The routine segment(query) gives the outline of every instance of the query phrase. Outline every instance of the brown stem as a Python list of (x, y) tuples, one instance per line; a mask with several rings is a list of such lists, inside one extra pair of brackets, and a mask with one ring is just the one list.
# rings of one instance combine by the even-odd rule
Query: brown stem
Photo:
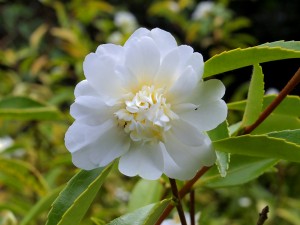
[[(200, 177), (206, 173), (211, 167), (201, 167), (203, 168), (199, 171), (198, 172), (193, 179), (189, 180), (182, 188), (179, 192), (179, 194), (180, 198), (184, 197), (187, 193), (189, 193), (192, 187)], [(169, 204), (157, 221), (155, 224), (156, 225), (160, 225), (163, 221), (169, 214), (172, 210), (174, 206), (175, 205)]]
[(178, 191), (177, 187), (176, 182), (174, 179), (170, 178), (169, 178), (171, 186), (171, 188), (174, 200), (175, 200), (175, 204), (177, 209), (180, 220), (182, 225), (187, 225), (186, 219), (184, 213), (182, 206), (180, 197)]
[(261, 212), (260, 214), (259, 212), (259, 218), (256, 225), (263, 225), (264, 223), (268, 218), (267, 213), (268, 215), (269, 209), (269, 207), (267, 206), (263, 208)]
[(274, 110), (291, 91), (299, 84), (300, 80), (300, 67), (291, 79), (278, 95), (271, 103), (261, 114), (257, 120), (251, 125), (244, 128), (243, 134), (248, 134), (250, 133), (262, 123)]
[(195, 191), (193, 188), (190, 192), (190, 217), (191, 225), (195, 225)]

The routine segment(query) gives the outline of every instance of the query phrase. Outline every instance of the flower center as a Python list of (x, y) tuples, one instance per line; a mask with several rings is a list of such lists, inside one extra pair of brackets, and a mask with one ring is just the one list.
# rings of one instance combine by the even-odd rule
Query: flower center
[(123, 127), (125, 132), (128, 133), (133, 141), (141, 141), (145, 142), (158, 140), (162, 141), (164, 132), (170, 129), (170, 120), (179, 118), (171, 109), (171, 105), (166, 103), (166, 99), (163, 95), (164, 89), (160, 88), (156, 90), (154, 86), (143, 86), (141, 90), (135, 94), (130, 93), (124, 97), (124, 103), (122, 108), (114, 113), (118, 120), (118, 125)]

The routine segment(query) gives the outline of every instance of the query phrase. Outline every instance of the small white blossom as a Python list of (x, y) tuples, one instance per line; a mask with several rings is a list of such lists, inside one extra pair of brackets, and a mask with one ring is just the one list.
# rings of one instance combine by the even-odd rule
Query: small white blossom
[(121, 32), (117, 31), (113, 32), (109, 35), (109, 36), (107, 40), (112, 43), (114, 44), (118, 44), (122, 43), (123, 38), (123, 34)]
[(212, 12), (213, 8), (215, 5), (215, 3), (211, 1), (203, 1), (205, 2), (200, 2), (196, 7), (195, 11), (193, 12), (192, 17), (193, 20), (197, 20), (201, 19), (205, 17), (210, 13)]
[(133, 32), (137, 27), (137, 21), (135, 17), (132, 13), (125, 11), (121, 11), (116, 13), (114, 18), (114, 22), (116, 26), (121, 28), (122, 29), (126, 32)]
[(75, 120), (65, 135), (65, 145), (72, 155), (72, 161), (77, 167), (87, 170), (105, 166), (119, 157), (119, 171), (128, 176), (134, 176), (138, 175), (146, 179), (158, 179), (163, 173), (172, 178), (183, 180), (191, 179), (201, 167), (213, 165), (216, 157), (209, 138), (204, 132), (213, 129), (226, 119), (227, 113), (226, 103), (221, 99), (225, 92), (225, 88), (221, 81), (213, 79), (203, 82), (202, 77), (204, 64), (202, 55), (193, 51), (191, 47), (184, 45), (178, 46), (173, 36), (169, 33), (157, 28), (151, 30), (140, 28), (132, 34), (124, 46), (109, 44), (100, 45), (95, 52), (86, 56), (83, 66), (86, 79), (80, 82), (75, 89), (75, 101), (72, 105), (70, 111)]
[[(161, 225), (181, 225), (180, 219), (178, 215), (179, 214), (175, 214), (173, 218), (171, 219), (167, 219), (163, 221)], [(190, 225), (191, 224), (190, 219), (190, 214), (185, 212), (186, 213), (184, 213), (187, 224), (188, 225)], [(200, 217), (200, 213), (198, 213), (195, 215), (195, 219), (196, 225), (198, 224), (197, 221), (198, 221)]]
[(12, 138), (8, 136), (3, 136), (5, 137), (0, 137), (0, 152), (2, 152), (6, 149), (12, 146), (13, 144), (13, 140)]

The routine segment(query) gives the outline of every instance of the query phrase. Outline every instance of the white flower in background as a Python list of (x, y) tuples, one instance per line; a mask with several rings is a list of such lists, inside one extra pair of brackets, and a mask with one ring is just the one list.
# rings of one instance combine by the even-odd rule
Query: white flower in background
[(3, 136), (5, 137), (0, 137), (0, 152), (2, 152), (13, 145), (13, 140), (12, 138), (8, 136)]
[(72, 153), (72, 161), (77, 167), (87, 170), (105, 166), (119, 157), (119, 171), (128, 176), (134, 176), (138, 175), (146, 179), (158, 179), (163, 173), (172, 178), (183, 180), (192, 178), (201, 167), (212, 165), (215, 161), (215, 154), (209, 138), (204, 132), (213, 129), (219, 124), (224, 121), (227, 115), (227, 106), (221, 99), (225, 92), (225, 88), (221, 81), (213, 79), (205, 82), (201, 79), (204, 65), (202, 55), (193, 51), (191, 47), (185, 45), (177, 46), (175, 39), (170, 33), (157, 28), (150, 31), (144, 28), (140, 28), (128, 39), (124, 46), (109, 44), (100, 45), (95, 52), (86, 56), (83, 67), (86, 80), (81, 81), (75, 88), (75, 101), (72, 105), (70, 111), (75, 120), (65, 135), (66, 148)]
[[(163, 221), (161, 225), (181, 225), (180, 219), (178, 215), (179, 214), (175, 214), (175, 216), (171, 219), (167, 219)], [(190, 219), (190, 214), (188, 213), (184, 213), (186, 219), (187, 225), (190, 225), (191, 224)], [(198, 221), (200, 217), (200, 213), (198, 213), (195, 215), (195, 219), (196, 225), (198, 224), (197, 221)]]
[(275, 88), (270, 88), (265, 91), (265, 95), (270, 95), (279, 94), (279, 90)]
[(174, 1), (172, 1), (168, 2), (168, 5), (167, 5), (170, 11), (171, 10), (173, 12), (179, 12), (180, 8), (179, 4), (178, 3)]
[(211, 1), (204, 1), (202, 2), (201, 2), (197, 5), (195, 10), (192, 15), (192, 19), (194, 20), (198, 20), (203, 18), (207, 16), (210, 12), (211, 13), (215, 5), (215, 3)]
[(119, 44), (122, 43), (123, 38), (123, 34), (121, 32), (117, 31), (113, 32), (109, 35), (109, 36), (107, 40), (111, 43), (115, 44)]
[(135, 17), (132, 13), (124, 11), (121, 11), (116, 13), (114, 18), (114, 22), (117, 27), (119, 27), (126, 32), (129, 33), (133, 32), (137, 27), (137, 21)]

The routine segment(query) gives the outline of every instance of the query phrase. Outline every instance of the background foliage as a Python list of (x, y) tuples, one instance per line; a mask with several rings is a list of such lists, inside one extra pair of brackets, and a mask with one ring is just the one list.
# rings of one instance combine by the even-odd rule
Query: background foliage
[[(15, 1), (0, 1), (0, 188), (0, 224), (44, 224), (51, 204), (66, 183), (78, 170), (72, 165), (70, 156), (64, 145), (64, 133), (73, 120), (69, 115), (69, 107), (74, 99), (73, 93), (75, 85), (83, 79), (82, 64), (84, 57), (102, 43), (110, 42), (123, 44), (133, 31), (142, 25), (149, 28), (158, 27), (169, 31), (176, 36), (178, 43), (192, 45), (196, 51), (203, 53), (205, 60), (218, 53), (235, 48), (252, 46), (270, 41), (300, 39), (300, 35), (297, 27), (299, 19), (299, 1), (293, 0), (283, 2), (278, 0), (246, 1), (233, 1), (225, 0), (215, 1), (212, 10), (201, 16), (195, 14), (195, 10), (199, 2), (193, 0), (163, 1), (147, 0), (116, 1), (79, 0), (61, 1), (50, 0), (32, 1)], [(264, 160), (259, 163), (269, 168), (269, 172), (256, 179), (261, 173), (252, 166), (259, 160), (255, 158), (246, 165), (253, 174), (252, 179), (242, 180), (238, 171), (240, 163), (249, 160), (242, 157), (232, 158), (236, 170), (230, 171), (243, 181), (241, 186), (226, 188), (226, 180), (221, 184), (213, 178), (213, 170), (205, 176), (197, 191), (196, 210), (201, 212), (201, 224), (240, 224), (255, 224), (258, 213), (264, 205), (269, 205), (271, 209), (270, 218), (266, 224), (299, 225), (300, 217), (300, 202), (299, 197), (300, 183), (296, 178), (300, 171), (298, 164), (281, 161), (274, 167), (276, 160)], [(159, 200), (169, 187), (164, 179), (147, 183), (136, 178), (132, 179), (123, 176), (114, 167), (81, 224), (101, 224), (101, 220), (107, 222), (127, 212)], [(263, 64), (266, 87), (282, 88), (299, 66), (299, 59)], [(221, 75), (227, 89), (226, 100), (230, 102), (245, 99), (252, 69), (248, 67)], [(152, 188), (152, 195), (142, 203), (139, 199), (145, 185)], [(242, 119), (241, 111), (237, 110), (230, 115), (229, 122), (233, 123)], [(299, 94), (299, 88), (292, 93)], [(239, 73), (245, 76), (234, 76)]]

